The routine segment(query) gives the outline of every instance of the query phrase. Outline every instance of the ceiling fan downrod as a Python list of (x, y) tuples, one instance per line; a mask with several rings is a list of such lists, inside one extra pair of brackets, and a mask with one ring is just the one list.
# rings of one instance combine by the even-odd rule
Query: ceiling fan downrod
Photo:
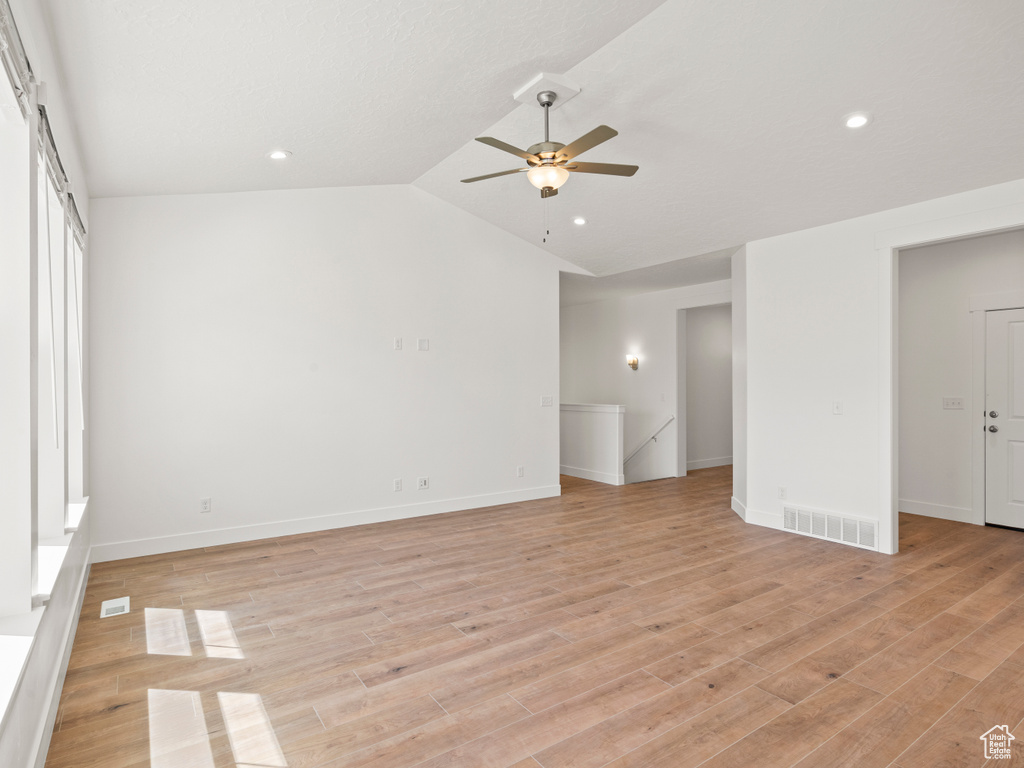
[[(540, 91), (537, 95), (537, 100), (544, 110), (544, 140), (543, 144), (533, 145), (528, 151), (533, 152), (541, 158), (541, 163), (536, 167), (555, 167), (555, 153), (565, 145), (554, 145), (550, 142), (549, 123), (549, 111), (558, 96), (554, 91)], [(541, 199), (545, 199), (557, 195), (557, 188), (560, 184), (550, 186), (546, 185), (540, 186)]]
[(550, 141), (549, 134), (549, 110), (557, 97), (556, 93), (552, 91), (543, 91), (538, 93), (537, 98), (539, 103), (544, 109), (544, 142), (547, 143)]

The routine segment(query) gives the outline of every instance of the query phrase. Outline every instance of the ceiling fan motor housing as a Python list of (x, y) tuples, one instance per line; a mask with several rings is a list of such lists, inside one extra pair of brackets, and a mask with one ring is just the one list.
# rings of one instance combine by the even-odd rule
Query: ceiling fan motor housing
[[(542, 161), (547, 160), (554, 161), (558, 151), (564, 148), (566, 145), (562, 143), (546, 141), (532, 145), (526, 150), (530, 154), (539, 157)], [(531, 160), (527, 161), (532, 165), (539, 165), (544, 163), (537, 163)]]

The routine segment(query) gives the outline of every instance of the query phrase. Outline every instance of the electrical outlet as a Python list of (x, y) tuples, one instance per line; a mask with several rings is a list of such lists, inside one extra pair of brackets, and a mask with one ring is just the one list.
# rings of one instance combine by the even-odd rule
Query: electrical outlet
[(785, 487), (779, 485), (778, 490), (778, 498), (784, 501), (787, 497), (787, 491)]
[(417, 338), (417, 351), (429, 351), (429, 339), (425, 338)]
[(524, 468), (522, 465), (518, 465), (516, 469), (516, 477), (519, 478), (523, 478), (524, 476)]
[(419, 477), (417, 481), (417, 490), (425, 490), (429, 488), (429, 477)]
[(402, 492), (402, 478), (395, 478), (393, 481), (393, 492)]
[(843, 415), (844, 409), (843, 402), (839, 400), (835, 400), (833, 403), (833, 415)]
[(212, 510), (212, 498), (201, 498), (200, 501), (200, 513), (210, 513)]
[(393, 347), (395, 351), (401, 351), (403, 348), (403, 341), (402, 337), (394, 337), (394, 347)]

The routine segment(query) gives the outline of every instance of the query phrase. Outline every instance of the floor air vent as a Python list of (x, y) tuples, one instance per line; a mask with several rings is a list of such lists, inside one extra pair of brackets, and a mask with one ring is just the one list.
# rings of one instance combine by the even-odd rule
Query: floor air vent
[(128, 596), (101, 602), (101, 618), (124, 614), (130, 612), (130, 597)]
[(831, 540), (866, 548), (877, 549), (876, 522), (785, 506), (783, 512), (783, 529), (819, 538)]

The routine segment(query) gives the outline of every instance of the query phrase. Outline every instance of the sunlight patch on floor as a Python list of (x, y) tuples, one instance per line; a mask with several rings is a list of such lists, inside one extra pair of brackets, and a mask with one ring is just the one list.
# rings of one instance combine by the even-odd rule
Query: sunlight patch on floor
[(180, 609), (163, 609), (146, 607), (145, 613), (147, 653), (157, 655), (191, 656), (192, 652), (185, 622), (184, 612)]
[(149, 716), (150, 756), (151, 768), (215, 768), (214, 760), (207, 732), (206, 722), (199, 692), (150, 689), (148, 693)]

